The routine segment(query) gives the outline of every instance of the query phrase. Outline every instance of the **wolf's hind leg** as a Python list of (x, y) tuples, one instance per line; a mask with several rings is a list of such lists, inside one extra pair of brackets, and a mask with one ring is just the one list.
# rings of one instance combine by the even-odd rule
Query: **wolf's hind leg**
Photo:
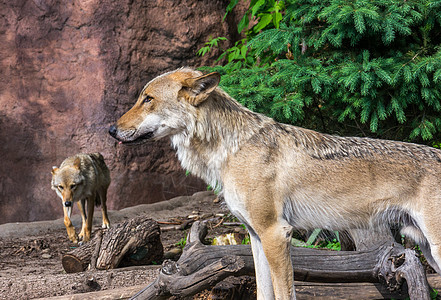
[(440, 269), (433, 256), (432, 256), (430, 244), (429, 243), (421, 230), (415, 226), (411, 225), (410, 225), (403, 227), (401, 230), (401, 234), (403, 234), (408, 237), (412, 238), (418, 245), (428, 263), (432, 266), (437, 273), (441, 275)]
[(423, 243), (421, 242), (418, 244), (424, 256), (431, 267), (440, 275), (441, 275), (441, 270), (438, 264), (432, 255), (431, 249), (429, 244), (426, 239)]
[(439, 244), (428, 243), (424, 244), (423, 243), (423, 246), (419, 245), (428, 262), (436, 272), (440, 275), (441, 275), (441, 267), (440, 269), (441, 263), (441, 245)]
[(433, 211), (425, 212), (426, 213), (416, 215), (413, 219), (417, 225), (413, 226), (407, 226), (403, 228), (402, 233), (409, 236), (415, 240), (420, 247), (427, 261), (438, 274), (441, 275), (441, 224), (439, 220), (439, 216)]
[(440, 276), (441, 274), (441, 245), (438, 243), (425, 243), (421, 248), (428, 262), (434, 269)]
[(87, 242), (90, 241), (93, 222), (94, 209), (95, 199), (96, 196), (94, 195), (92, 196), (87, 198), (87, 210), (86, 225), (84, 229), (84, 231), (83, 242)]

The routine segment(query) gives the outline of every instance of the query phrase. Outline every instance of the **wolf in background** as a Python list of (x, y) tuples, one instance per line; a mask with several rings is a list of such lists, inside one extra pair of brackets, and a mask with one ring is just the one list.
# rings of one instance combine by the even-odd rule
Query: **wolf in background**
[(294, 126), (279, 123), (263, 115), (252, 112), (245, 108), (219, 88), (220, 75), (216, 73), (205, 74), (189, 68), (183, 68), (162, 75), (147, 83), (134, 106), (109, 128), (109, 133), (122, 143), (135, 143), (169, 137), (183, 168), (204, 179), (207, 183), (220, 189), (230, 210), (246, 225), (250, 233), (256, 273), (258, 299), (295, 299), (295, 294), (289, 242), (293, 228), (309, 229), (320, 228), (335, 230), (389, 226), (390, 222), (402, 224), (402, 232), (418, 242), (429, 263), (440, 274), (441, 258), (441, 150), (415, 144), (367, 138), (341, 137), (324, 134)]
[[(102, 205), (102, 228), (109, 228), (110, 224), (107, 213), (106, 200), (108, 187), (110, 184), (110, 173), (104, 161), (103, 156), (99, 153), (93, 153), (91, 154), (78, 154), (74, 156), (66, 158), (58, 168), (54, 166), (52, 170), (52, 176), (51, 187), (62, 200), (64, 215), (64, 221), (69, 239), (74, 243), (78, 243), (78, 238), (82, 238), (83, 243), (89, 241), (91, 236), (92, 225), (94, 210), (94, 206)], [(82, 219), (82, 228), (80, 234), (77, 235), (71, 221), (72, 205), (76, 202), (80, 211)], [(87, 216), (86, 213), (86, 201), (87, 203)]]

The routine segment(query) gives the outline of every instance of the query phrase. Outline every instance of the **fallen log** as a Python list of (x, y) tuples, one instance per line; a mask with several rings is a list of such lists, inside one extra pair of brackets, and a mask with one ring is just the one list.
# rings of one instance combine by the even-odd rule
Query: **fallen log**
[[(132, 299), (166, 299), (173, 295), (183, 297), (193, 295), (203, 289), (213, 285), (229, 276), (254, 275), (254, 265), (250, 246), (246, 245), (214, 246), (206, 246), (202, 242), (208, 232), (205, 223), (195, 222), (191, 228), (183, 254), (177, 262), (165, 260), (157, 278), (154, 282), (135, 295)], [(416, 257), (414, 252), (410, 250), (403, 251), (402, 246), (395, 243), (388, 243), (363, 251), (331, 251), (303, 248), (291, 248), (291, 252), (296, 280), (318, 282), (364, 282), (379, 283), (380, 281), (399, 297), (408, 292), (397, 289), (401, 286), (403, 280), (395, 280), (399, 278), (405, 278), (398, 272), (400, 267), (408, 263), (407, 269), (412, 268), (418, 269), (421, 265), (418, 259), (414, 260), (410, 257)], [(413, 288), (417, 284), (421, 284), (421, 290), (429, 291), (425, 274), (419, 274), (416, 278), (416, 282), (408, 286)], [(405, 261), (399, 266), (395, 264), (393, 260), (404, 255)], [(424, 298), (415, 298), (415, 295), (426, 295), (409, 293), (413, 299), (426, 299)], [(411, 280), (411, 276), (407, 276), (405, 280)]]
[(92, 238), (92, 240), (69, 252), (63, 255), (62, 260), (62, 265), (66, 273), (74, 273), (81, 272), (87, 269), (91, 261), (92, 255), (96, 245), (96, 240)]
[[(401, 295), (396, 292), (391, 292), (387, 290), (385, 286), (379, 283), (320, 283), (296, 281), (295, 284), (297, 300), (314, 300), (318, 299), (337, 300), (348, 300), (352, 299), (357, 300), (371, 300), (384, 298), (391, 299), (405, 299), (408, 295)], [(121, 287), (92, 292), (73, 294), (54, 297), (58, 300), (84, 300), (107, 299), (130, 299), (142, 289), (146, 286), (144, 285), (135, 285), (137, 286)], [(441, 290), (441, 277), (436, 274), (431, 274), (427, 276), (430, 284), (434, 289)], [(226, 299), (224, 297), (216, 299)], [(252, 299), (251, 297), (245, 299)]]
[[(383, 285), (379, 283), (366, 283), (362, 282), (358, 283), (322, 283), (295, 281), (296, 299), (300, 300), (305, 299), (352, 299), (356, 300), (369, 299), (405, 299), (408, 294), (400, 294), (399, 291), (390, 291)], [(256, 299), (256, 284), (255, 277), (245, 276), (239, 277), (230, 277), (217, 284), (211, 291), (211, 300), (238, 299)]]
[(151, 219), (146, 219), (143, 217), (138, 217), (118, 224), (107, 230), (99, 231), (91, 241), (63, 255), (62, 260), (63, 269), (68, 273), (80, 272), (86, 270), (88, 267), (100, 269), (108, 269), (127, 266), (138, 265), (145, 265), (161, 259), (163, 254), (163, 247), (160, 238), (160, 232), (159, 225)]

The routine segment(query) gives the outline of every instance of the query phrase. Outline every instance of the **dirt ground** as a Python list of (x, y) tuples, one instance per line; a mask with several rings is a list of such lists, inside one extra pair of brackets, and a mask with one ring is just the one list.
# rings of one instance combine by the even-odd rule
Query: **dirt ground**
[[(0, 225), (0, 299), (34, 299), (47, 298), (60, 300), (107, 299), (128, 299), (155, 280), (159, 272), (161, 261), (156, 265), (138, 266), (105, 270), (88, 270), (80, 273), (68, 274), (64, 271), (61, 261), (63, 255), (77, 246), (68, 240), (62, 218), (57, 220), (23, 223), (11, 223)], [(228, 226), (224, 223), (237, 224), (223, 202), (216, 201), (216, 196), (211, 192), (200, 192), (190, 196), (184, 196), (158, 203), (141, 205), (116, 211), (109, 211), (110, 224), (116, 224), (141, 215), (159, 222), (161, 230), (161, 240), (166, 254), (178, 249), (188, 232), (188, 227), (183, 230), (177, 228), (190, 220), (209, 220), (209, 232), (206, 239), (210, 240), (225, 233), (233, 233), (241, 239), (246, 233), (240, 225)], [(319, 292), (328, 298), (329, 294), (339, 294), (343, 297), (334, 299), (354, 299), (354, 291), (360, 292), (360, 288), (373, 289), (373, 296), (366, 291), (365, 299), (379, 299), (377, 287), (355, 284), (339, 285), (340, 290), (334, 293), (336, 285), (316, 284), (297, 282), (295, 286), (303, 291), (298, 296), (303, 299), (316, 298)], [(94, 221), (94, 233), (101, 227), (101, 210), (96, 209)], [(72, 221), (78, 232), (81, 225), (81, 218), (75, 209)], [(210, 291), (204, 291), (190, 299), (210, 299)], [(430, 278), (432, 286), (440, 290), (441, 283)], [(255, 285), (251, 282), (250, 287), (251, 294), (255, 292)], [(170, 258), (177, 260), (178, 256)]]
[[(62, 299), (72, 299), (81, 293), (133, 287), (129, 293), (137, 292), (137, 287), (146, 286), (155, 279), (159, 271), (159, 265), (154, 265), (116, 269), (104, 271), (95, 270), (72, 274), (67, 274), (63, 269), (61, 262), (62, 255), (73, 249), (75, 245), (68, 240), (63, 220), (58, 220), (27, 223), (12, 223), (0, 225), (0, 299), (30, 299), (56, 297)], [(165, 251), (175, 248), (177, 243), (186, 236), (187, 230), (171, 229), (173, 223), (182, 223), (190, 217), (198, 219), (210, 219), (214, 222), (221, 219), (221, 214), (228, 218), (229, 212), (225, 206), (215, 201), (216, 196), (210, 192), (201, 192), (191, 196), (183, 196), (159, 203), (142, 205), (117, 211), (109, 211), (109, 218), (111, 223), (115, 224), (130, 218), (141, 215), (161, 222), (161, 240)], [(220, 226), (210, 231), (208, 238), (233, 230), (240, 232), (240, 228), (228, 228)], [(101, 213), (99, 209), (95, 213), (94, 227), (98, 229), (101, 222)], [(78, 212), (74, 210), (73, 222), (78, 231), (81, 222)]]

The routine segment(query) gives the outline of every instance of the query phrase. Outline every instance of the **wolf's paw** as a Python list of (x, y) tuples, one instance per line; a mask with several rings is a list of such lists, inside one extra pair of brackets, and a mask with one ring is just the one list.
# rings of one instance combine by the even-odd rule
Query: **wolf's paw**
[(78, 244), (78, 236), (76, 235), (68, 238), (72, 241), (70, 242), (73, 242), (74, 244)]
[(108, 223), (103, 223), (102, 226), (103, 229), (109, 229), (110, 228), (110, 224)]

